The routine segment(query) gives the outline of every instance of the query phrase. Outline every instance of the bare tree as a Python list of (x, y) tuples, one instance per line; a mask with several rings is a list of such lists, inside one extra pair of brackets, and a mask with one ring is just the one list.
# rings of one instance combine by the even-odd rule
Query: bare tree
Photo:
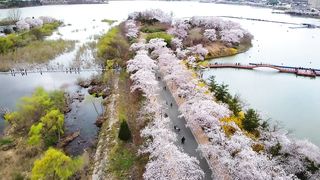
[(20, 20), (21, 16), (21, 14), (22, 14), (20, 9), (18, 8), (14, 8), (9, 10), (7, 15), (7, 19), (11, 21), (15, 21), (15, 22)]

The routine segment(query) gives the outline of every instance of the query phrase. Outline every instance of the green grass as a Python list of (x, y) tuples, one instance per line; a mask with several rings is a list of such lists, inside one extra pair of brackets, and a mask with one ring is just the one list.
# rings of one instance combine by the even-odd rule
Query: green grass
[(158, 23), (157, 23), (150, 25), (146, 24), (141, 27), (140, 31), (145, 33), (149, 33), (162, 32), (167, 30), (168, 28), (168, 26), (164, 24)]
[(30, 64), (35, 63), (43, 63), (48, 61), (54, 58), (63, 53), (71, 51), (74, 47), (75, 42), (73, 41), (67, 41), (63, 40), (58, 40), (35, 41), (23, 47), (18, 48), (14, 51), (9, 52), (5, 54), (0, 54), (1, 63), (0, 64), (0, 71), (5, 71), (12, 67), (14, 64), (19, 63), (26, 63)]
[(53, 22), (55, 23), (50, 23), (46, 24), (39, 28), (34, 28), (29, 31), (25, 31), (20, 33), (13, 33), (4, 37), (0, 37), (0, 54), (5, 54), (9, 52), (13, 51), (17, 48), (23, 47), (33, 42), (33, 41), (42, 40), (45, 36), (49, 36), (63, 23), (61, 22)]
[(130, 172), (129, 171), (135, 162), (136, 158), (135, 154), (130, 151), (125, 147), (123, 146), (126, 144), (119, 143), (112, 149), (110, 154), (109, 157), (110, 162), (109, 171), (111, 171), (114, 175), (120, 179), (127, 179), (128, 176)]
[(125, 62), (128, 58), (129, 52), (129, 44), (125, 37), (122, 34), (121, 29), (118, 25), (117, 27), (111, 28), (106, 34), (102, 36), (98, 42), (97, 47), (97, 56), (105, 60), (115, 60), (121, 66), (126, 66)]
[(116, 20), (104, 19), (100, 21), (103, 22), (110, 24), (108, 25), (111, 25), (116, 22), (118, 21)]
[(157, 38), (165, 39), (164, 40), (168, 45), (170, 45), (171, 41), (173, 37), (173, 36), (164, 32), (154, 32), (156, 33), (151, 33), (147, 35), (146, 39), (148, 42), (152, 39)]
[(0, 146), (7, 145), (13, 143), (13, 140), (9, 138), (1, 138), (0, 141)]

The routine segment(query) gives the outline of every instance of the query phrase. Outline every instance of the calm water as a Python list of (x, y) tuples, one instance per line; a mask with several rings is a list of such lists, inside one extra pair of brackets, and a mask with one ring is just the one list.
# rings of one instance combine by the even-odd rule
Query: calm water
[[(320, 141), (319, 131), (320, 123), (319, 113), (320, 107), (320, 78), (312, 79), (277, 73), (269, 70), (259, 70), (251, 71), (227, 69), (205, 71), (204, 78), (214, 74), (218, 81), (227, 83), (232, 93), (240, 94), (243, 100), (252, 107), (259, 110), (263, 116), (279, 122), (287, 129), (292, 131), (294, 135), (300, 138), (306, 138), (319, 145)], [(130, 12), (152, 8), (160, 8), (168, 12), (172, 12), (175, 17), (206, 16), (238, 16), (290, 22), (299, 23), (312, 23), (320, 25), (320, 21), (316, 19), (292, 17), (284, 14), (273, 14), (271, 9), (242, 6), (188, 2), (127, 1), (122, 1), (99, 5), (62, 5), (22, 8), (22, 16), (52, 16), (72, 25), (60, 28), (59, 31), (62, 35), (55, 34), (52, 38), (60, 37), (80, 41), (77, 45), (92, 40), (93, 35), (103, 33), (109, 26), (99, 21), (105, 18), (109, 19), (124, 20)], [(317, 51), (320, 46), (320, 29), (294, 29), (289, 25), (244, 20), (230, 19), (239, 23), (254, 35), (253, 46), (248, 52), (231, 57), (218, 59), (215, 61), (232, 63), (237, 62), (243, 63), (256, 62), (268, 63), (320, 68), (320, 59)], [(0, 90), (0, 104), (11, 107), (20, 96), (30, 94), (35, 87), (43, 84), (59, 88), (59, 80), (70, 84), (70, 79), (63, 76), (59, 78), (55, 76), (47, 77), (50, 81), (38, 76), (28, 81), (16, 80), (11, 77), (0, 75), (0, 81), (3, 86)], [(68, 55), (53, 62), (66, 63), (71, 61)], [(5, 16), (7, 10), (0, 10), (0, 16)], [(86, 109), (89, 114), (93, 110)], [(87, 120), (78, 122), (85, 124)]]

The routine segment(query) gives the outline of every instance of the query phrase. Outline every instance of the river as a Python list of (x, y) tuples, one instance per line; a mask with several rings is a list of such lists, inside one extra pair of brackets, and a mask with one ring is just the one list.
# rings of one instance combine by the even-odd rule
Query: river
[[(244, 102), (259, 111), (264, 118), (270, 118), (272, 122), (278, 122), (286, 129), (292, 132), (295, 137), (307, 139), (320, 146), (319, 128), (320, 124), (319, 112), (320, 108), (320, 78), (314, 79), (279, 73), (265, 69), (252, 71), (228, 69), (212, 69), (204, 72), (204, 78), (215, 75), (218, 82), (227, 83), (232, 94), (239, 94)], [(60, 36), (57, 32), (50, 38), (59, 38), (77, 40), (76, 49), (82, 44), (92, 40), (94, 35), (104, 33), (109, 27), (106, 23), (102, 23), (101, 19), (114, 19), (120, 21), (124, 20), (130, 12), (153, 8), (159, 8), (167, 12), (171, 12), (176, 17), (207, 16), (232, 16), (282, 21), (294, 23), (310, 23), (320, 25), (319, 19), (295, 17), (283, 14), (273, 14), (271, 9), (243, 6), (182, 1), (177, 2), (155, 1), (110, 1), (109, 4), (71, 5), (56, 5), (21, 8), (23, 17), (51, 16), (62, 20), (67, 24), (72, 25), (59, 28)], [(245, 63), (253, 62), (258, 63), (270, 63), (279, 65), (298, 66), (320, 68), (320, 60), (317, 50), (320, 45), (320, 33), (319, 29), (292, 28), (293, 25), (235, 19), (229, 19), (238, 22), (254, 35), (253, 46), (249, 51), (232, 57), (222, 58), (213, 61), (232, 63), (236, 62)], [(29, 95), (38, 86), (43, 86), (47, 89), (56, 89), (67, 83), (72, 90), (79, 88), (74, 84), (79, 75), (66, 75), (62, 73), (57, 75), (49, 74), (13, 78), (9, 75), (0, 75), (1, 88), (0, 89), (0, 105), (12, 108), (21, 96)], [(67, 121), (73, 124), (78, 124), (73, 129), (86, 129), (91, 139), (96, 135), (97, 128), (93, 125), (96, 115), (89, 103), (75, 113), (83, 120), (75, 121)], [(75, 51), (68, 54), (63, 55), (51, 61), (51, 64), (60, 63), (67, 65), (72, 61)], [(1, 18), (5, 16), (8, 10), (2, 9), (0, 13)], [(81, 76), (90, 76), (90, 73), (81, 73)], [(4, 123), (0, 121), (0, 131)]]

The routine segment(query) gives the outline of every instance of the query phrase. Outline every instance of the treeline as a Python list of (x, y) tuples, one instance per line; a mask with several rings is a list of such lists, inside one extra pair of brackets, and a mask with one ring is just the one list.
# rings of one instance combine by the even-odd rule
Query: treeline
[(35, 6), (42, 5), (40, 0), (30, 0), (26, 1), (18, 0), (13, 0), (3, 1), (4, 0), (0, 1), (0, 8), (7, 8), (18, 7), (22, 7)]

